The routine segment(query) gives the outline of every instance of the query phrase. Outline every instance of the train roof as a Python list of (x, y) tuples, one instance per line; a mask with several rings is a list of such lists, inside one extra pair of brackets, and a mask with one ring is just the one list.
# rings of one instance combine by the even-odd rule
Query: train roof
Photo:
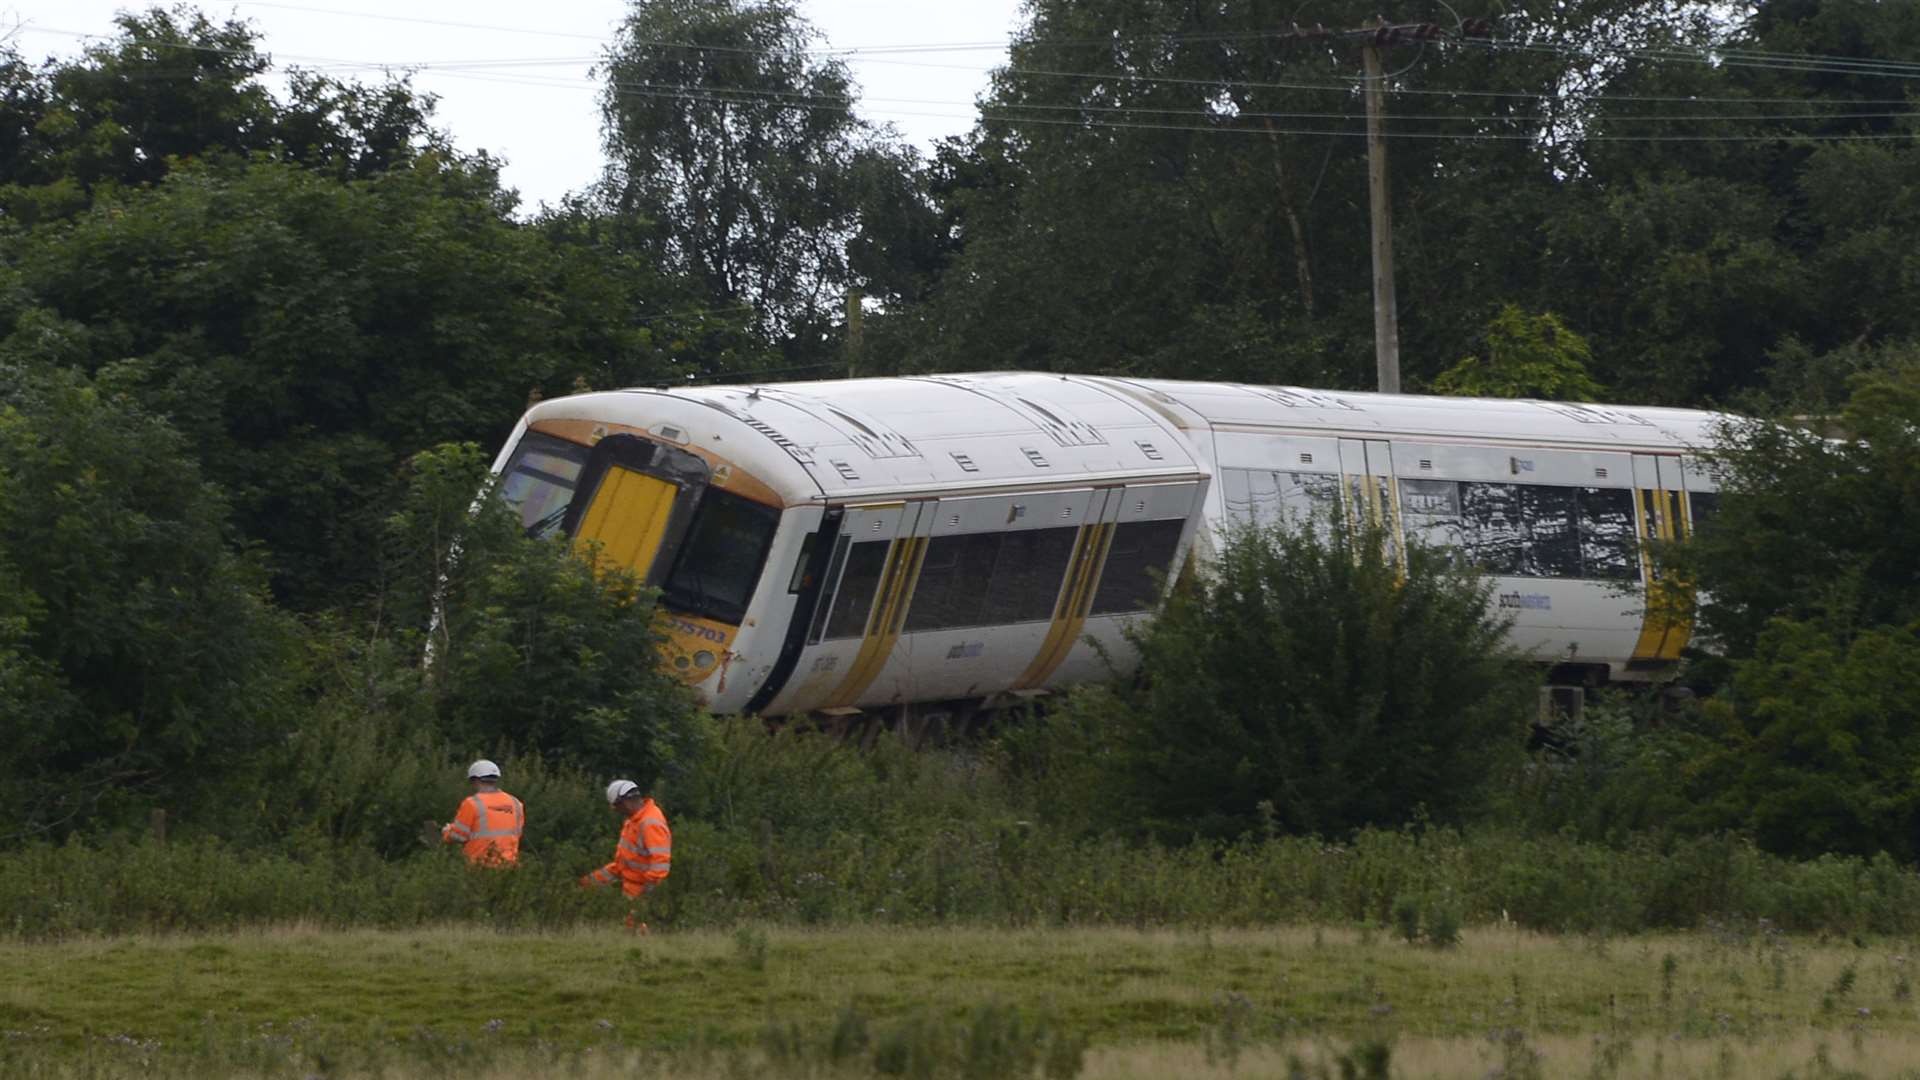
[(650, 432), (679, 427), (702, 446), (723, 438), (728, 456), (758, 473), (789, 501), (890, 496), (894, 494), (1197, 476), (1204, 470), (1186, 430), (1276, 430), (1356, 438), (1407, 438), (1429, 441), (1498, 441), (1628, 451), (1683, 453), (1711, 445), (1723, 414), (1670, 408), (1332, 391), (1293, 387), (1015, 372), (994, 372), (777, 384), (620, 390), (553, 399), (532, 408), (526, 419), (571, 418), (623, 424)]
[[(1203, 471), (1184, 435), (1158, 410), (1137, 398), (1081, 379), (1033, 373), (987, 373), (603, 392), (558, 399), (538, 405), (527, 415), (530, 421), (559, 417), (594, 419), (653, 431), (663, 420), (686, 428), (702, 444), (723, 430), (729, 440), (749, 429), (765, 447), (749, 465), (772, 475), (764, 477), (790, 499), (810, 496), (806, 486), (831, 499), (920, 491), (1088, 483), (1114, 479), (1191, 478)], [(812, 483), (797, 484), (796, 465)]]
[(1401, 436), (1443, 441), (1496, 439), (1543, 445), (1562, 445), (1681, 452), (1706, 448), (1714, 443), (1717, 427), (1729, 418), (1724, 414), (1695, 410), (1517, 399), (1489, 399), (1321, 390), (1293, 387), (1128, 378), (1090, 378), (1144, 397), (1167, 409), (1185, 426), (1298, 430), (1320, 434), (1381, 438)]

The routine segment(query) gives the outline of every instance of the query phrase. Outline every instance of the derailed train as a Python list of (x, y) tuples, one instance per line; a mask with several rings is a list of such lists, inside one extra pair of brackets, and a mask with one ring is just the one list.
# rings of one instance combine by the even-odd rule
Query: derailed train
[(1230, 384), (1020, 373), (991, 373), (772, 385), (596, 392), (539, 403), (525, 415), (493, 466), (531, 533), (563, 532), (604, 562), (629, 568), (659, 589), (668, 663), (718, 712), (843, 714), (913, 705), (966, 710), (1106, 676), (1110, 657), (1128, 656), (1122, 627), (1148, 613), (1190, 552), (1204, 560), (1223, 525), (1318, 509), (1366, 516), (1389, 533), (1452, 545), (1491, 576), (1515, 645), (1541, 661), (1614, 679), (1653, 680), (1676, 662), (1690, 627), (1644, 602), (1654, 575), (1642, 540), (1682, 537), (1713, 508), (1714, 484), (1691, 454), (1710, 441), (1716, 414), (1684, 410), (1336, 392)]

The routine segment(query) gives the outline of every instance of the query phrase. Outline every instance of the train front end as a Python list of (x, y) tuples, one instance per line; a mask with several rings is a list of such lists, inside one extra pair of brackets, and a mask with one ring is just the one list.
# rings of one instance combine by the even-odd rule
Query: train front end
[(579, 395), (543, 403), (529, 410), (493, 465), (504, 497), (516, 509), (529, 536), (564, 536), (601, 568), (626, 570), (658, 592), (664, 663), (717, 712), (744, 708), (768, 673), (780, 647), (786, 612), (776, 610), (788, 590), (761, 587), (775, 564), (793, 564), (819, 518), (816, 485), (739, 421), (690, 397), (663, 392), (621, 391)]

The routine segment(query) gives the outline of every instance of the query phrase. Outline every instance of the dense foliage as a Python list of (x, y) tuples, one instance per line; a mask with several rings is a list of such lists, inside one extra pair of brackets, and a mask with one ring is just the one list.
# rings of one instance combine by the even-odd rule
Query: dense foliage
[(1107, 765), (1106, 823), (1129, 823), (1165, 839), (1228, 838), (1268, 831), (1339, 835), (1364, 825), (1395, 825), (1421, 813), (1454, 822), (1478, 807), (1490, 780), (1511, 770), (1523, 747), (1534, 679), (1501, 646), (1505, 625), (1489, 613), (1487, 586), (1445, 551), (1416, 546), (1399, 553), (1378, 533), (1348, 529), (1342, 522), (1284, 521), (1227, 535), (1211, 565), (1194, 573), (1154, 621), (1131, 632), (1141, 657), (1136, 680), (1086, 694), (1057, 722), (1085, 727)]
[[(1768, 0), (1737, 18), (1695, 0), (1581, 0), (1504, 6), (1492, 37), (1391, 50), (1391, 167), (1407, 385), (1444, 392), (1745, 407), (1714, 456), (1721, 505), (1665, 571), (1699, 589), (1693, 698), (1612, 697), (1525, 753), (1533, 696), (1500, 654), (1478, 584), (1436, 553), (1305, 528), (1221, 538), (1220, 558), (1135, 635), (1140, 677), (1084, 692), (981, 747), (923, 755), (717, 725), (652, 665), (652, 602), (631, 579), (594, 573), (564, 542), (529, 540), (486, 490), (485, 460), (530, 399), (654, 380), (1015, 367), (1365, 387), (1374, 364), (1364, 171), (1348, 42), (1270, 32), (1293, 16), (1260, 0), (1201, 8), (1158, 0), (1034, 0), (970, 132), (925, 159), (859, 119), (851, 78), (787, 2), (680, 0), (635, 5), (605, 61), (606, 178), (558, 207), (525, 215), (488, 157), (459, 151), (405, 80), (372, 87), (294, 71), (276, 97), (254, 32), (183, 9), (123, 16), (119, 37), (42, 65), (0, 53), (0, 733), (0, 891), (33, 933), (307, 917), (404, 923), (488, 909), (507, 922), (565, 921), (596, 908), (554, 885), (605, 856), (610, 824), (596, 789), (617, 773), (660, 788), (683, 835), (667, 917), (1055, 921), (1386, 917), (1398, 894), (1451, 890), (1471, 918), (1503, 910), (1535, 925), (1616, 929), (1746, 915), (1811, 927), (1911, 931), (1920, 741), (1920, 308), (1920, 213), (1907, 89), (1877, 64), (1920, 49), (1920, 7)], [(493, 755), (532, 808), (527, 876), (472, 880), (420, 834), (459, 798), (461, 761)], [(101, 881), (171, 854), (185, 877), (107, 892)], [(1313, 12), (1329, 28), (1372, 21), (1375, 8), (1341, 1)], [(171, 848), (129, 839), (157, 809), (168, 813)]]

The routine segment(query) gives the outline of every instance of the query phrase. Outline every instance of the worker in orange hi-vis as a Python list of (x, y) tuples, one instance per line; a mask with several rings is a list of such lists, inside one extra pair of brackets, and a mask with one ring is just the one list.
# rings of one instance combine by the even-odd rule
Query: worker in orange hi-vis
[(647, 924), (639, 919), (634, 910), (641, 899), (659, 887), (669, 874), (671, 858), (671, 835), (665, 816), (651, 798), (645, 796), (633, 781), (621, 779), (610, 783), (605, 793), (610, 807), (624, 822), (613, 860), (580, 879), (581, 886), (590, 888), (619, 882), (625, 895), (633, 902), (626, 919), (627, 928), (643, 934), (648, 932)]
[(441, 834), (443, 843), (460, 843), (470, 864), (496, 867), (517, 865), (518, 850), (525, 823), (524, 807), (520, 800), (500, 789), (500, 770), (492, 761), (476, 760), (469, 768), (467, 775), (474, 792), (461, 803), (454, 821), (443, 826)]

